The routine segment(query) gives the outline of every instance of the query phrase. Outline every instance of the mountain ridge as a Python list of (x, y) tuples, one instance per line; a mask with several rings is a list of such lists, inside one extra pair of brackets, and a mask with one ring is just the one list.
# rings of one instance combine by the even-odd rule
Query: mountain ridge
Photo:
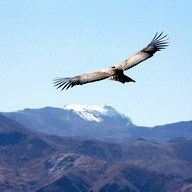
[(65, 105), (63, 108), (47, 107), (36, 109), (28, 109), (21, 110), (14, 112), (7, 112), (2, 114), (20, 123), (33, 130), (40, 131), (44, 133), (60, 135), (67, 136), (88, 136), (93, 137), (98, 139), (109, 140), (122, 140), (139, 138), (143, 138), (160, 142), (169, 140), (170, 139), (178, 137), (185, 137), (188, 139), (192, 139), (192, 121), (178, 122), (171, 124), (160, 125), (152, 127), (148, 127), (138, 126), (133, 123), (130, 118), (118, 112), (112, 107), (108, 105), (94, 105), (90, 106), (84, 105)]

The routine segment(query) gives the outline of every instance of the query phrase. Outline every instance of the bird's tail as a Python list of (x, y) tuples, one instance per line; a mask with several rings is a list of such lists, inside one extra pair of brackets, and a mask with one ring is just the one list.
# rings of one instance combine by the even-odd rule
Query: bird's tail
[(136, 81), (127, 76), (122, 73), (123, 74), (117, 74), (110, 77), (109, 79), (112, 80), (118, 81), (122, 83), (129, 82), (134, 82)]

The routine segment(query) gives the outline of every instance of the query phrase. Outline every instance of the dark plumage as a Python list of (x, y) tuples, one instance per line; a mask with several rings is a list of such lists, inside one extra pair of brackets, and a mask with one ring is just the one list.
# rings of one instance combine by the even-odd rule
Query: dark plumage
[(167, 35), (163, 35), (163, 32), (159, 33), (161, 34), (156, 33), (154, 37), (147, 47), (144, 48), (138, 52), (128, 58), (122, 62), (116, 65), (103, 70), (87, 73), (73, 77), (65, 78), (59, 78), (54, 80), (54, 84), (57, 88), (61, 88), (61, 90), (71, 88), (76, 85), (80, 85), (88, 83), (105, 79), (109, 78), (109, 79), (121, 82), (121, 83), (130, 82), (134, 82), (136, 81), (132, 79), (124, 74), (123, 71), (127, 70), (131, 68), (145, 60), (153, 56), (155, 52), (165, 49), (168, 44), (167, 39), (168, 41)]

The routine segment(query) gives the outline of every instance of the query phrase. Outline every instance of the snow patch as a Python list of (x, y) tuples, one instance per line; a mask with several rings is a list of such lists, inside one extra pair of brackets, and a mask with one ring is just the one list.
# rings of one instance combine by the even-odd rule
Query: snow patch
[(86, 112), (82, 111), (84, 112), (78, 112), (79, 115), (84, 119), (88, 121), (93, 121), (100, 122), (103, 120), (101, 118), (97, 117), (93, 114)]
[(107, 111), (104, 107), (107, 105), (89, 105), (91, 106), (85, 105), (68, 105), (64, 106), (64, 109), (68, 110), (81, 111), (97, 111), (103, 113), (107, 112)]
[(88, 121), (92, 121), (101, 122), (102, 120), (101, 116), (107, 116), (111, 117), (113, 116), (120, 115), (115, 109), (108, 105), (76, 105), (65, 105), (64, 108), (64, 110), (73, 110), (75, 112), (84, 119)]

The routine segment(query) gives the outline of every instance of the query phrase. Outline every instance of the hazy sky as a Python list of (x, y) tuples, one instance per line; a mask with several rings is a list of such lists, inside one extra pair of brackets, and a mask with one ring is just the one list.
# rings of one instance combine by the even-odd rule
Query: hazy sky
[[(163, 0), (159, 1), (151, 0), (73, 0), (0, 0), (0, 111), (14, 111), (26, 108), (38, 108), (47, 106), (62, 107), (67, 104), (108, 104), (130, 117), (135, 124), (150, 126), (187, 120), (192, 120), (192, 0), (186, 0)], [(125, 72), (129, 76), (137, 82), (124, 84), (118, 82), (106, 80), (72, 88), (62, 92), (53, 87), (52, 80), (56, 77), (68, 77), (87, 72), (96, 71), (118, 63), (147, 45), (156, 33), (163, 31), (169, 35), (171, 44), (167, 49), (157, 53), (150, 59)]]

